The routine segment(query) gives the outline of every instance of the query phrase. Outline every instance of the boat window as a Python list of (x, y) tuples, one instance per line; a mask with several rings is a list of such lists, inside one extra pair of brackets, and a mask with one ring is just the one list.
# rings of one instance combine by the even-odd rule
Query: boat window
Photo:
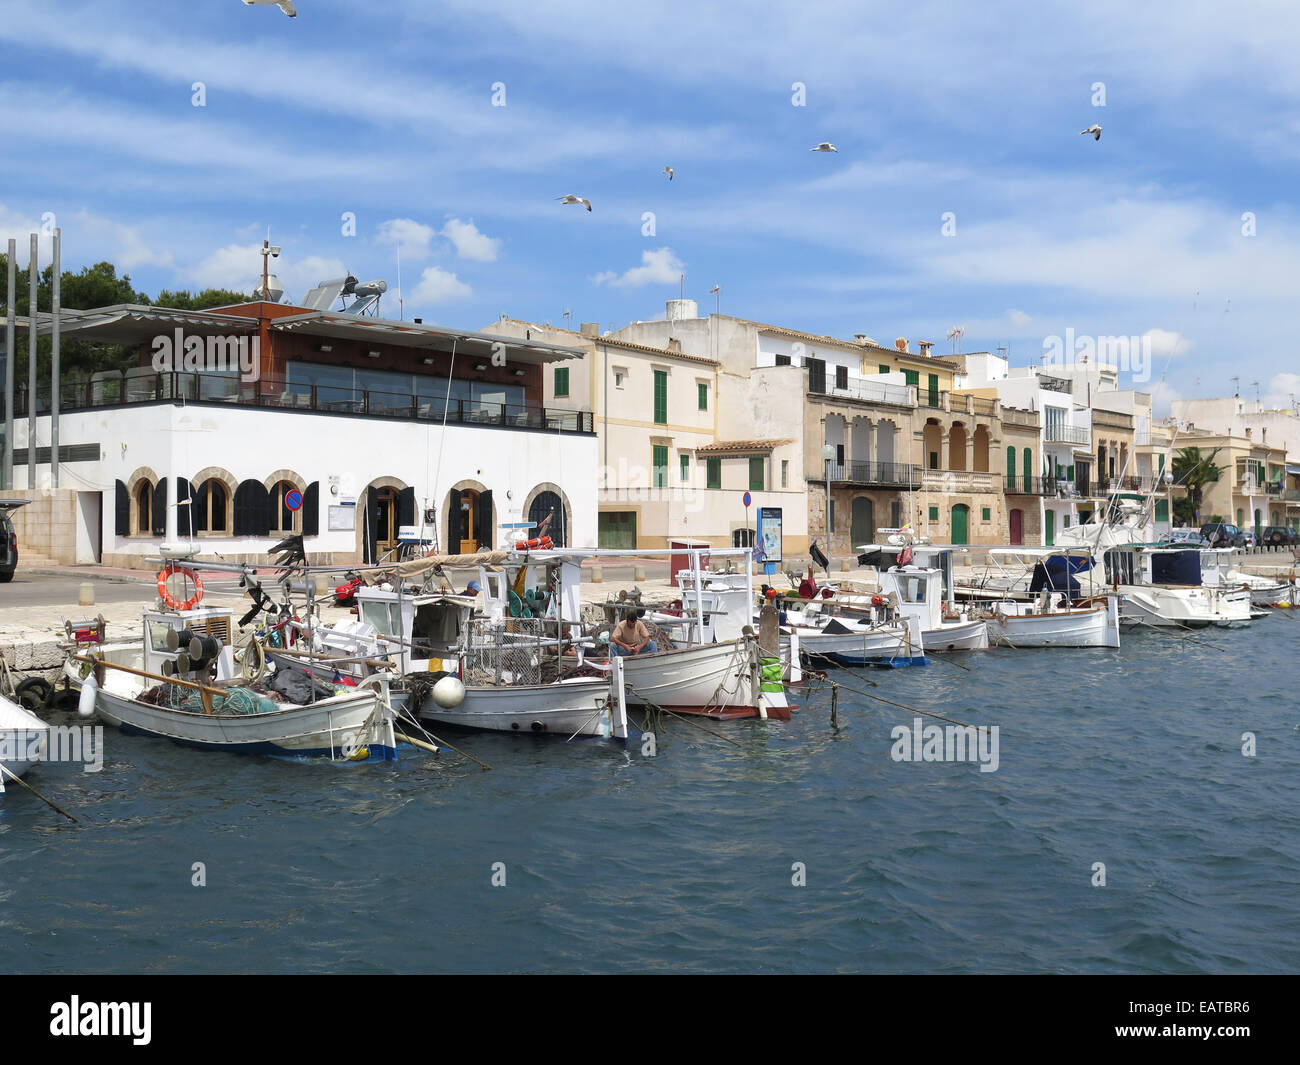
[(166, 641), (167, 634), (173, 630), (173, 626), (162, 620), (150, 620), (147, 624), (151, 648), (154, 651), (168, 652)]
[(399, 608), (397, 604), (381, 601), (361, 601), (361, 620), (374, 626), (379, 634), (387, 636), (400, 636), (401, 632)]
[(412, 645), (419, 650), (434, 650), (455, 645), (460, 638), (460, 608), (441, 603), (424, 604), (417, 608), (412, 631)]

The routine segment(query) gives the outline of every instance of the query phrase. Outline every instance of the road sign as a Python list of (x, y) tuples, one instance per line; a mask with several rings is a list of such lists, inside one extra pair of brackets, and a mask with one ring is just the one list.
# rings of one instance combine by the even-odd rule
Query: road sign
[(752, 501), (752, 497), (749, 491), (746, 491), (742, 498), (743, 505), (747, 508), (751, 505)]
[(285, 506), (292, 511), (296, 511), (300, 509), (302, 505), (302, 496), (300, 492), (295, 489), (288, 492), (285, 497)]

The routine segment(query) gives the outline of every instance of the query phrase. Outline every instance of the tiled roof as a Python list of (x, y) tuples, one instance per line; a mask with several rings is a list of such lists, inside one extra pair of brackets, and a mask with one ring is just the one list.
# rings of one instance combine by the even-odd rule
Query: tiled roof
[(718, 441), (710, 444), (700, 445), (694, 449), (698, 452), (734, 452), (757, 451), (770, 451), (776, 447), (794, 442), (792, 438), (779, 438), (736, 441)]

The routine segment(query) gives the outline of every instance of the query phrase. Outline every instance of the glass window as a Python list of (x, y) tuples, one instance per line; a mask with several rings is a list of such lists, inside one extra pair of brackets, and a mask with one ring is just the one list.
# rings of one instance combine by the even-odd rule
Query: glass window
[(136, 505), (137, 509), (136, 532), (145, 535), (151, 534), (154, 492), (153, 484), (144, 480), (138, 487), (136, 493)]
[(652, 449), (652, 475), (654, 487), (666, 487), (668, 482), (668, 447), (661, 445), (654, 445)]
[(680, 463), (681, 481), (686, 484), (690, 479), (690, 458), (688, 453), (682, 453), (680, 456)]
[(270, 530), (276, 534), (298, 533), (301, 529), (301, 510), (291, 510), (287, 505), (286, 500), (289, 492), (296, 491), (295, 486), (286, 481), (280, 481), (273, 487), (271, 495), (278, 523)]
[(224, 484), (215, 478), (210, 478), (201, 485), (192, 499), (192, 509), (197, 512), (193, 515), (195, 533), (210, 533), (225, 532), (229, 527), (227, 517), (227, 507), (229, 495)]
[(781, 460), (781, 487), (784, 488), (788, 487), (788, 470), (789, 464), (788, 460)]

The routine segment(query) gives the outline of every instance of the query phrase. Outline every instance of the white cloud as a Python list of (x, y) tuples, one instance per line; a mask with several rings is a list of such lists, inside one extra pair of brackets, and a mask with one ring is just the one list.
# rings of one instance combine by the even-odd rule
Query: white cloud
[(409, 218), (397, 218), (381, 222), (377, 228), (376, 242), (396, 246), (403, 256), (414, 258), (424, 258), (428, 257), (432, 240), (435, 235), (433, 228)]
[(1300, 374), (1286, 372), (1276, 374), (1269, 379), (1267, 386), (1267, 393), (1263, 398), (1266, 405), (1279, 408), (1292, 408), (1300, 395)]
[[(260, 283), (262, 264), (260, 243), (246, 245), (230, 244), (214, 251), (198, 262), (176, 270), (177, 283), (193, 289), (222, 288), (249, 293)], [(346, 276), (348, 270), (340, 260), (317, 256), (308, 256), (296, 260), (282, 255), (279, 259), (271, 259), (270, 273), (280, 281), (288, 300), (299, 300), (309, 290), (324, 280)]]
[(1027, 326), (1032, 320), (1032, 316), (1018, 309), (1012, 309), (1007, 312), (1008, 318), (1012, 325), (1019, 327)]
[(432, 265), (424, 270), (420, 280), (410, 298), (412, 302), (423, 304), (434, 304), (467, 299), (472, 296), (472, 288), (460, 280), (455, 274)]
[(473, 221), (463, 221), (458, 218), (450, 218), (440, 233), (451, 240), (459, 258), (485, 262), (496, 261), (501, 243), (501, 239), (488, 237), (479, 231)]
[(642, 265), (629, 269), (621, 275), (613, 271), (601, 272), (590, 279), (596, 285), (607, 284), (618, 287), (632, 287), (650, 284), (661, 284), (676, 283), (685, 271), (684, 265), (669, 247), (641, 252)]
[(1182, 336), (1177, 332), (1173, 332), (1159, 328), (1154, 328), (1144, 333), (1142, 339), (1150, 344), (1151, 357), (1161, 359), (1185, 356), (1195, 346), (1193, 342)]

